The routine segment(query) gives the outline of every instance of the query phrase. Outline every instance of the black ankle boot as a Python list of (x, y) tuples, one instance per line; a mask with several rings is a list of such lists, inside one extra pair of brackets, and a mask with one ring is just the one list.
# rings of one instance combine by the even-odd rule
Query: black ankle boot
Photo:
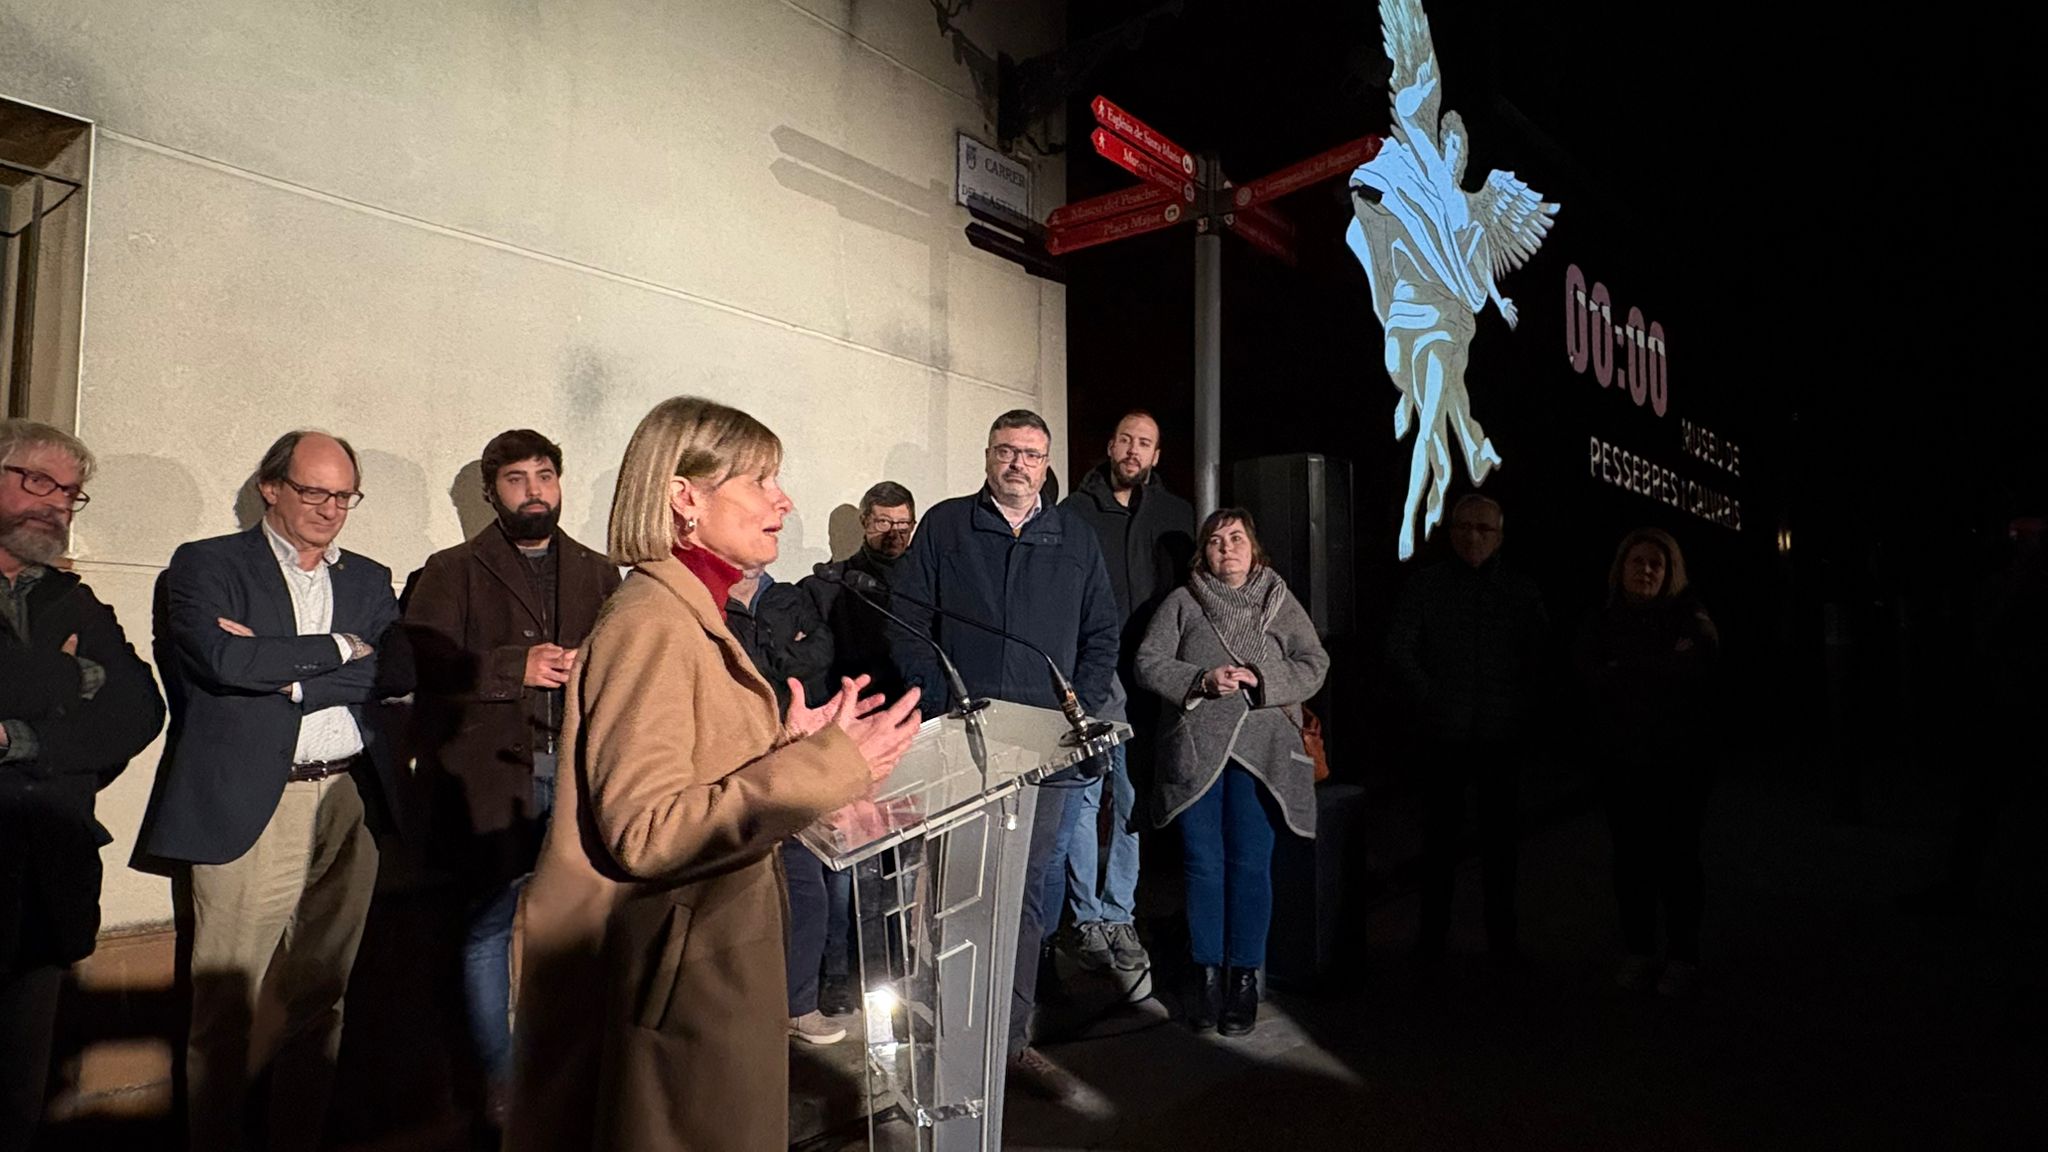
[(1196, 965), (1191, 972), (1184, 995), (1184, 1008), (1187, 1025), (1196, 1032), (1203, 1032), (1215, 1027), (1222, 998), (1223, 982), (1222, 969), (1213, 965)]
[(1220, 1036), (1242, 1036), (1253, 1032), (1256, 1023), (1259, 999), (1258, 970), (1254, 968), (1230, 968), (1227, 973), (1217, 1028)]

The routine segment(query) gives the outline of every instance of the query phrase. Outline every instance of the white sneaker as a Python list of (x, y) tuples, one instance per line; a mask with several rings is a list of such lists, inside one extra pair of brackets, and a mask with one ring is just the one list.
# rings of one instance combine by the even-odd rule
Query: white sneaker
[(789, 1035), (796, 1039), (818, 1046), (835, 1044), (847, 1038), (847, 1029), (815, 1010), (802, 1016), (790, 1018), (788, 1027)]

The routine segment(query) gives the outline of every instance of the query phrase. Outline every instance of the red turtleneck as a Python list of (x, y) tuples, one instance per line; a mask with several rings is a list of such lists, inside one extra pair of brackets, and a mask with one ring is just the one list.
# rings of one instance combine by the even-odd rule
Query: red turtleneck
[(732, 589), (743, 577), (742, 571), (702, 548), (686, 548), (678, 545), (673, 551), (676, 558), (706, 586), (722, 619), (726, 618), (728, 601)]

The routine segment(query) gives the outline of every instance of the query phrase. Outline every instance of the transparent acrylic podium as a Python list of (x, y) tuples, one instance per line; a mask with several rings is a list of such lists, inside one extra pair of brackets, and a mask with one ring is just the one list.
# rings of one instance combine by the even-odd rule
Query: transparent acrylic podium
[[(966, 719), (950, 716), (927, 721), (877, 797), (842, 809), (799, 833), (804, 844), (833, 870), (852, 869), (865, 1029), (869, 1148), (892, 1152), (990, 1152), (1001, 1147), (1002, 1103), (1015, 957), (1037, 782), (1126, 741), (1128, 725), (1097, 723), (1094, 738), (1079, 742), (1060, 711), (993, 700)], [(971, 721), (987, 751), (985, 776), (972, 753)]]

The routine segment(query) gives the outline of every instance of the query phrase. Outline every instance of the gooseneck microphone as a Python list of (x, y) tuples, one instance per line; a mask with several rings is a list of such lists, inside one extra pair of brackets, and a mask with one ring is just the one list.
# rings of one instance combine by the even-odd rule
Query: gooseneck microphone
[[(930, 647), (939, 660), (949, 688), (956, 702), (949, 715), (965, 719), (970, 755), (985, 781), (989, 770), (981, 713), (990, 701), (972, 698), (959, 671), (944, 650), (931, 635), (912, 626), (871, 597), (867, 592), (880, 590), (880, 582), (864, 573), (842, 570), (829, 563), (814, 565), (813, 575), (827, 583), (839, 585), (869, 607)], [(858, 577), (865, 583), (858, 583), (849, 577)]]
[[(1071, 684), (1052, 657), (1037, 645), (1004, 629), (917, 598), (895, 589), (886, 589), (872, 575), (852, 570), (837, 573), (839, 584), (857, 591), (885, 592), (941, 616), (995, 635), (1024, 647), (1040, 656), (1046, 664), (1060, 708), (1072, 728), (1071, 737), (1076, 744), (1082, 744), (1113, 731), (1113, 725), (1100, 721), (1090, 721)], [(937, 651), (944, 652), (932, 637), (922, 636)]]

